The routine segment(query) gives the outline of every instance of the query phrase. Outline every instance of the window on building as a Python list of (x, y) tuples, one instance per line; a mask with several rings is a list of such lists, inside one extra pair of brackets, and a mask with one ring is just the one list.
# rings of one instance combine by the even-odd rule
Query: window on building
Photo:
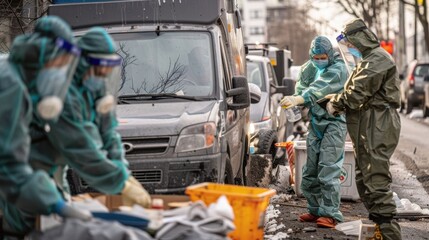
[(250, 27), (249, 31), (250, 35), (263, 35), (264, 33), (264, 27)]
[(257, 19), (262, 18), (262, 10), (254, 10), (250, 11), (250, 18)]

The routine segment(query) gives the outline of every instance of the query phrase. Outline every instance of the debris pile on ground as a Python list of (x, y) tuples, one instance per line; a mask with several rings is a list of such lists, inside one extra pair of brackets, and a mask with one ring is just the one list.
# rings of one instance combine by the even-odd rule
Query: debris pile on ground
[(401, 216), (402, 215), (428, 215), (429, 217), (429, 209), (425, 208), (426, 209), (422, 209), (418, 204), (414, 203), (412, 203), (409, 199), (405, 198), (399, 199), (398, 195), (394, 192), (393, 194), (393, 198), (397, 207), (396, 209), (397, 211), (397, 215)]
[(245, 168), (247, 168), (247, 182), (248, 186), (252, 186), (261, 187), (267, 188), (269, 185), (272, 179), (271, 175), (272, 165), (272, 155), (270, 154), (251, 154), (249, 160), (249, 165)]

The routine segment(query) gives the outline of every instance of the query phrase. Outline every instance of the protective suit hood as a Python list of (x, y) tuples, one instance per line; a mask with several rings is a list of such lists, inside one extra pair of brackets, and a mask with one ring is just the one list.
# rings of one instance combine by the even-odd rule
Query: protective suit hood
[(361, 19), (357, 18), (352, 20), (345, 24), (343, 32), (346, 36), (348, 41), (354, 45), (362, 54), (365, 57), (371, 50), (376, 48), (380, 46), (379, 41), (375, 34), (371, 30), (366, 27), (365, 23)]
[(9, 57), (10, 61), (25, 68), (27, 73), (25, 75), (19, 68), (19, 71), (23, 78), (25, 83), (28, 84), (37, 74), (40, 69), (44, 66), (47, 61), (49, 61), (48, 56), (51, 56), (55, 50), (55, 45), (51, 43), (58, 37), (63, 39), (73, 44), (74, 39), (71, 29), (61, 18), (54, 16), (47, 17), (44, 17), (38, 20), (35, 26), (34, 33), (25, 35), (21, 35), (15, 38), (12, 45)]
[(309, 52), (310, 59), (312, 59), (314, 55), (321, 54), (328, 54), (329, 64), (333, 64), (335, 52), (332, 45), (330, 41), (327, 37), (323, 36), (318, 36), (311, 42), (311, 46)]
[(103, 28), (99, 27), (93, 27), (85, 34), (78, 40), (77, 45), (81, 48), (82, 52), (82, 56), (80, 59), (72, 82), (78, 86), (82, 86), (82, 82), (85, 72), (89, 69), (90, 65), (85, 58), (85, 56), (91, 53), (94, 54), (111, 54), (115, 53), (115, 45), (114, 41)]

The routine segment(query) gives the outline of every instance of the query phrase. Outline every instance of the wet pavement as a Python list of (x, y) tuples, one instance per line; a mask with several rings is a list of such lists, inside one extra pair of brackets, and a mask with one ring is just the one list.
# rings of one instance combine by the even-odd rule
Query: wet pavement
[[(414, 111), (411, 115), (406, 116), (401, 114), (401, 121), (402, 125), (400, 141), (394, 155), (391, 159), (391, 171), (393, 180), (392, 189), (401, 199), (406, 198), (423, 208), (429, 208), (429, 138), (429, 120), (419, 118), (419, 112)], [(298, 198), (293, 195), (282, 195), (278, 194), (281, 198), (277, 197), (272, 199), (266, 218), (267, 222), (265, 231), (266, 239), (359, 239), (355, 236), (347, 236), (343, 233), (334, 229), (329, 229), (317, 228), (315, 223), (301, 223), (297, 219), (300, 214), (306, 213), (306, 202), (305, 198)], [(413, 219), (399, 219), (398, 221), (402, 229), (402, 239), (418, 240), (429, 239), (429, 218), (421, 218), (417, 220)], [(371, 223), (367, 218), (368, 213), (363, 204), (359, 201), (342, 201), (341, 208), (345, 221), (361, 220), (365, 223)], [(316, 231), (309, 231), (305, 232), (308, 228)]]

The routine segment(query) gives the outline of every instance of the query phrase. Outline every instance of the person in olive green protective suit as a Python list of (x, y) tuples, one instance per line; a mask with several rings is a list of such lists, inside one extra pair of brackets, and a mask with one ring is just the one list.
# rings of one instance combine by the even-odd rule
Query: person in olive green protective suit
[[(122, 194), (125, 205), (139, 204), (145, 207), (150, 205), (151, 200), (149, 195), (135, 178), (131, 176), (128, 170), (128, 163), (125, 159), (121, 144), (120, 136), (115, 130), (116, 121), (114, 112), (110, 111), (103, 115), (96, 113), (96, 109), (93, 105), (95, 95), (90, 91), (104, 85), (93, 75), (95, 71), (87, 60), (92, 53), (100, 57), (106, 56), (107, 58), (116, 56), (120, 59), (115, 53), (115, 46), (113, 41), (106, 31), (100, 28), (92, 28), (78, 40), (78, 45), (82, 51), (82, 55), (80, 59), (71, 85), (65, 101), (64, 110), (57, 122), (50, 125), (49, 132), (44, 131), (43, 124), (37, 123), (33, 125), (33, 132), (37, 132), (34, 136), (31, 151), (31, 162), (33, 167), (44, 169), (54, 174), (58, 166), (63, 167), (67, 164), (90, 186), (103, 193), (110, 194)], [(45, 153), (49, 148), (50, 155)], [(64, 173), (61, 168), (59, 172)], [(60, 177), (58, 182), (64, 178)]]
[(307, 161), (303, 169), (303, 173), (301, 186), (302, 191), (308, 202), (308, 213), (300, 216), (299, 221), (316, 222), (319, 227), (334, 227), (337, 222), (343, 222), (343, 216), (339, 209), (340, 203), (340, 183), (339, 179), (344, 158), (344, 148), (346, 132), (345, 118), (341, 115), (336, 117), (330, 115), (318, 101), (323, 100), (326, 95), (342, 91), (348, 75), (344, 61), (340, 58), (339, 53), (335, 52), (329, 39), (323, 36), (318, 36), (313, 40), (309, 51), (310, 59), (302, 66), (297, 85), (295, 95), (285, 97), (281, 103), (284, 107), (290, 107), (302, 104), (309, 108), (310, 127), (307, 139)]
[(381, 232), (383, 239), (401, 239), (400, 225), (392, 219), (396, 213), (396, 208), (390, 186), (392, 181), (389, 169), (389, 160), (398, 143), (400, 131), (400, 117), (396, 110), (400, 105), (399, 79), (396, 66), (391, 56), (381, 47), (375, 34), (369, 30), (361, 19), (356, 19), (346, 24), (342, 34), (351, 48), (357, 49), (361, 54), (355, 54), (356, 50), (350, 51), (354, 55), (361, 55), (362, 59), (353, 70), (341, 94), (333, 96), (328, 105), (332, 113), (345, 111), (348, 131), (353, 142), (356, 161), (356, 183), (359, 194), (369, 212), (369, 218), (375, 222)]
[[(31, 168), (29, 163), (30, 141), (30, 132), (29, 128), (33, 115), (54, 121), (55, 116), (61, 111), (62, 101), (61, 91), (66, 91), (68, 87), (67, 76), (74, 72), (73, 59), (77, 60), (79, 53), (78, 47), (73, 46), (73, 36), (70, 27), (63, 21), (56, 17), (45, 17), (38, 20), (35, 26), (35, 31), (31, 34), (19, 36), (14, 40), (8, 60), (1, 61), (0, 68), (0, 99), (2, 103), (0, 109), (0, 121), (2, 126), (0, 130), (0, 208), (3, 215), (3, 229), (8, 232), (25, 233), (34, 228), (35, 216), (42, 214), (47, 215), (53, 213), (64, 214), (65, 202), (48, 174), (43, 170)], [(25, 85), (35, 88), (30, 97)]]

